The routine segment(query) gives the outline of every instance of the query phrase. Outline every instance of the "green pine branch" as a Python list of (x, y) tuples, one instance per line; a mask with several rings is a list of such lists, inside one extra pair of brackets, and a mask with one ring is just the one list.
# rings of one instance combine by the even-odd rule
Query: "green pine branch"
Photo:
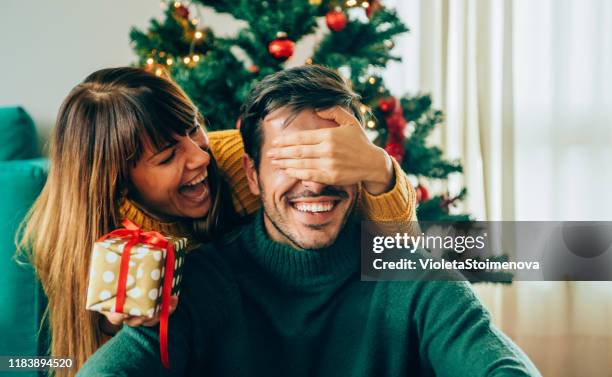
[(385, 67), (389, 61), (401, 61), (401, 57), (391, 54), (393, 38), (409, 30), (401, 21), (394, 10), (383, 9), (374, 13), (368, 23), (357, 20), (351, 20), (344, 29), (338, 32), (331, 32), (325, 36), (315, 51), (312, 58), (314, 63), (324, 65), (336, 69), (342, 66), (348, 66), (351, 70), (351, 81), (357, 81), (367, 75), (370, 67)]

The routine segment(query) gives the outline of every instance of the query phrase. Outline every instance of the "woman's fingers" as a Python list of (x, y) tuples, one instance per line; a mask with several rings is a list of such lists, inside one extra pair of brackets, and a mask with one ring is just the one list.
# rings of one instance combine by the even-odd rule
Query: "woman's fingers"
[(337, 106), (324, 110), (316, 112), (319, 117), (328, 120), (336, 121), (335, 122), (340, 125), (355, 125), (359, 126), (360, 124), (355, 116), (345, 109), (339, 106)]
[(316, 130), (312, 130), (298, 131), (290, 133), (284, 134), (275, 138), (272, 142), (272, 147), (279, 147), (297, 145), (315, 145), (321, 143), (325, 139), (326, 129), (320, 129)]
[(139, 326), (149, 318), (142, 316), (131, 316), (124, 320), (124, 324), (129, 325), (127, 326), (135, 327)]
[(305, 169), (317, 169), (322, 170), (329, 166), (329, 162), (324, 159), (280, 159), (278, 160), (272, 160), (271, 164), (278, 168), (282, 168), (284, 169), (288, 168)]
[(151, 327), (156, 325), (159, 323), (160, 319), (159, 315), (158, 315), (153, 318), (143, 322), (142, 325), (144, 326)]
[[(160, 313), (152, 318), (147, 317), (143, 316), (130, 316), (122, 322), (128, 325), (133, 327), (142, 325), (147, 326), (155, 326), (160, 320)], [(170, 315), (175, 311), (178, 304), (178, 296), (171, 296), (170, 301), (169, 310)]]
[(267, 152), (268, 156), (273, 159), (285, 159), (308, 158), (315, 158), (322, 157), (328, 154), (326, 148), (320, 144), (315, 145), (289, 146), (282, 147), (272, 148)]
[(128, 315), (121, 313), (109, 313), (103, 312), (105, 313), (102, 313), (110, 323), (114, 325), (118, 325), (122, 324), (125, 319), (128, 318)]

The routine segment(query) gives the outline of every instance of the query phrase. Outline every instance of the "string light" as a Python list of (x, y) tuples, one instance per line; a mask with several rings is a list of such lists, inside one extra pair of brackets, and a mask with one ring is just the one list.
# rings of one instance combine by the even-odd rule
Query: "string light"
[(369, 8), (370, 5), (369, 2), (365, 1), (361, 4), (362, 7), (366, 9)]
[(161, 68), (157, 68), (155, 72), (156, 76), (161, 76), (163, 72)]
[(202, 32), (198, 30), (198, 31), (195, 32), (194, 37), (197, 39), (201, 39), (203, 37), (203, 33)]
[(192, 60), (197, 63), (198, 61), (199, 63), (200, 57), (199, 55), (193, 55)]
[(199, 23), (199, 19), (197, 18), (193, 18), (191, 21), (191, 23), (195, 26)]
[(166, 64), (169, 66), (173, 64), (173, 60), (172, 58), (168, 58), (166, 61)]
[(360, 111), (363, 115), (364, 114), (366, 113), (368, 109), (367, 106), (363, 105), (361, 105), (360, 107)]
[(148, 65), (152, 65), (154, 63), (154, 59), (152, 58), (148, 58), (146, 61), (146, 62)]
[(376, 83), (376, 79), (374, 77), (370, 77), (368, 80), (369, 83), (373, 85), (374, 84)]
[(309, 65), (313, 63), (313, 59), (311, 58), (307, 58), (305, 62), (308, 66)]
[(174, 4), (174, 7), (177, 8), (181, 7), (181, 3), (178, 1), (177, 0)]
[(352, 7), (356, 5), (357, 3), (357, 1), (355, 0), (347, 0), (346, 3), (346, 4), (348, 7)]
[(371, 129), (374, 128), (375, 128), (376, 124), (373, 120), (369, 120), (368, 122), (367, 120), (366, 126)]
[(163, 51), (162, 50), (159, 54), (160, 59), (161, 58), (165, 57), (166, 53)]
[(183, 61), (185, 64), (189, 64), (191, 60), (190, 57), (185, 57), (184, 56)]

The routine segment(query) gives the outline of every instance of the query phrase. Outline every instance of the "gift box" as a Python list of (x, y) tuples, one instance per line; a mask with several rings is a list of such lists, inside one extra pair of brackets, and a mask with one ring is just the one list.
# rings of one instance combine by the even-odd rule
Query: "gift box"
[[(165, 237), (156, 232), (143, 232), (133, 223), (125, 222), (126, 228), (117, 230), (101, 238), (94, 244), (91, 258), (86, 309), (101, 312), (118, 312), (136, 316), (153, 317), (158, 314), (161, 308), (164, 283), (169, 248), (173, 249), (174, 261), (171, 273), (171, 295), (178, 295), (187, 240), (183, 238)], [(123, 255), (126, 248), (130, 249)]]
[(122, 313), (131, 315), (153, 317), (159, 312), (160, 355), (163, 366), (169, 369), (168, 337), (169, 328), (169, 304), (171, 295), (178, 295), (184, 258), (187, 247), (187, 239), (166, 237), (155, 231), (144, 232), (134, 223), (126, 219), (122, 223), (125, 228), (116, 230), (100, 238), (94, 245), (91, 258), (86, 308), (93, 311)]

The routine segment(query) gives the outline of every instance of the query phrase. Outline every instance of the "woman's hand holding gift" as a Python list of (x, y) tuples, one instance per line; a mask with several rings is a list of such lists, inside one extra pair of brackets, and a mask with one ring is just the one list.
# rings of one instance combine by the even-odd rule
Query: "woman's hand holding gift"
[(284, 170), (286, 174), (300, 180), (314, 181), (330, 185), (351, 185), (361, 182), (369, 193), (377, 195), (388, 191), (394, 183), (394, 172), (392, 160), (385, 151), (371, 142), (356, 118), (342, 107), (337, 106), (317, 113), (320, 118), (336, 122), (340, 127), (295, 132), (282, 136), (273, 141), (273, 148), (268, 151), (268, 156), (272, 158), (272, 164)]
[[(103, 312), (104, 318), (100, 325), (102, 332), (108, 335), (112, 335), (119, 331), (124, 323), (125, 324), (134, 327), (142, 325), (147, 326), (154, 326), (158, 324), (160, 320), (160, 312), (152, 318), (144, 316), (136, 316), (120, 313), (113, 313)], [(170, 296), (169, 313), (172, 314), (175, 310), (178, 304), (178, 296)]]

